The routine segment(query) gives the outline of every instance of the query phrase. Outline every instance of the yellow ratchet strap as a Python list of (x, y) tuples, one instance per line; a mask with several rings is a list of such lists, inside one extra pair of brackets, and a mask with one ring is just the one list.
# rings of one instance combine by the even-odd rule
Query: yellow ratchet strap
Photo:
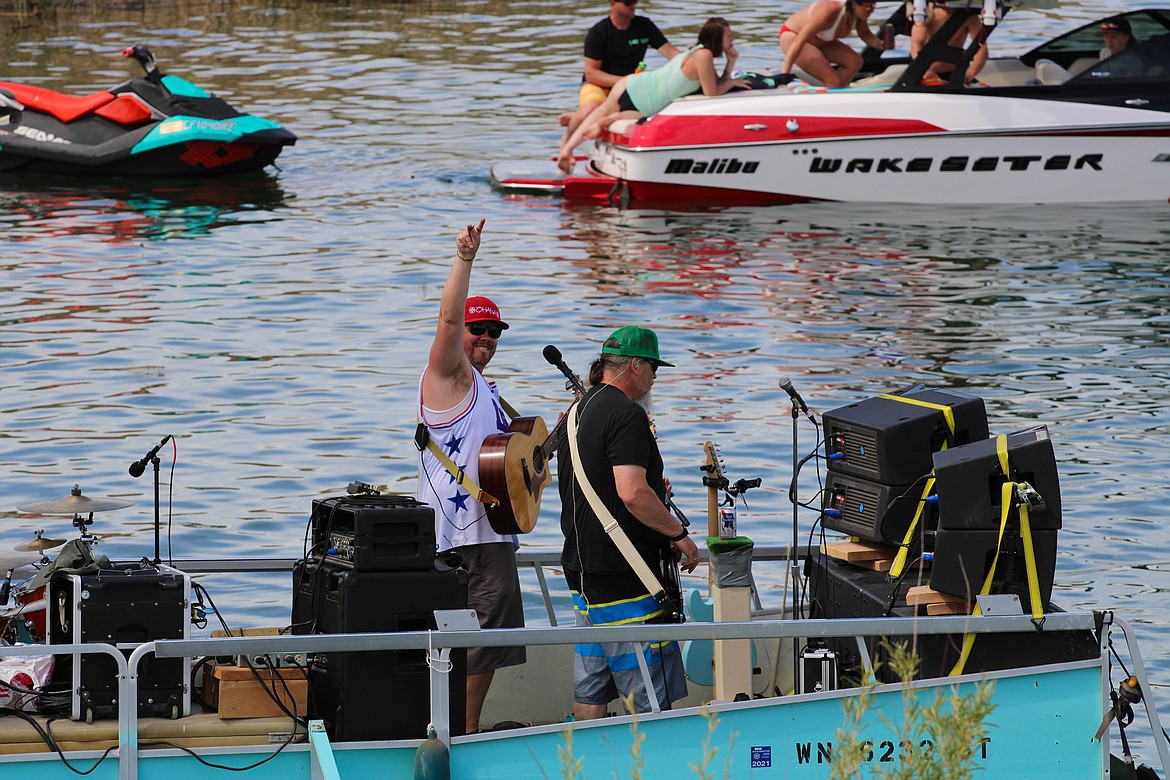
[(900, 576), (906, 564), (911, 542), (922, 514), (926, 506), (926, 501), (933, 489), (936, 478), (932, 475), (925, 484), (919, 500), (917, 509), (911, 521), (891, 567), (889, 574), (892, 579)]
[[(1032, 618), (1038, 629), (1042, 627), (1044, 619), (1028, 512), (1026, 502), (1019, 505), (1019, 513)], [(979, 595), (988, 595), (993, 582), (999, 555), (999, 551), (1010, 514), (1017, 484), (1008, 480), (1001, 487), (1001, 520), (996, 552)], [(962, 674), (975, 640), (976, 634), (965, 634), (960, 658), (948, 676), (957, 676)], [(1001, 435), (997, 437), (997, 453), (1003, 473), (1011, 475), (1008, 460), (1006, 435)], [(971, 614), (976, 617), (982, 613), (977, 602)]]
[[(937, 410), (942, 413), (952, 437), (955, 437), (956, 425), (952, 408), (948, 406), (929, 402), (918, 399), (902, 396), (890, 394), (882, 394), (877, 397)], [(947, 449), (947, 445), (945, 442), (942, 449)]]

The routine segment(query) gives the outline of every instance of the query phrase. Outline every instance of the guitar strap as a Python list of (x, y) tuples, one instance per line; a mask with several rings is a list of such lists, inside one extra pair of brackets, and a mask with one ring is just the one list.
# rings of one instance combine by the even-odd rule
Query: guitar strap
[(441, 449), (430, 436), (426, 425), (420, 418), (416, 427), (415, 442), (416, 447), (421, 452), (424, 447), (430, 451), (444, 468), (451, 474), (457, 484), (466, 489), (475, 500), (479, 501), (489, 508), (494, 508), (500, 506), (500, 500), (481, 488), (467, 476), (463, 469), (457, 466)]
[(514, 419), (523, 416), (501, 396), (498, 399), (503, 410), (508, 414), (510, 418)]
[(650, 594), (661, 604), (666, 597), (664, 588), (642, 558), (616, 519), (604, 504), (590, 483), (584, 470), (577, 441), (577, 420), (578, 404), (574, 403), (567, 415), (568, 441), (574, 477), (606, 533), (614, 543), (636, 575)]

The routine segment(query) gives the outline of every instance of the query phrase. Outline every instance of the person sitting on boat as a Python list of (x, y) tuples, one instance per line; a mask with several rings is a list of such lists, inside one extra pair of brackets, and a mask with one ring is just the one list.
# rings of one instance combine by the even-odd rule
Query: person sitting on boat
[(648, 17), (635, 15), (637, 0), (610, 0), (610, 14), (593, 26), (587, 34), (584, 43), (584, 73), (579, 91), (578, 110), (560, 116), (561, 124), (566, 127), (562, 142), (568, 139), (587, 116), (603, 104), (611, 89), (621, 77), (645, 70), (644, 61), (647, 49), (652, 47), (668, 61), (681, 53)]
[[(926, 44), (948, 20), (954, 9), (948, 4), (947, 0), (932, 0), (928, 5), (928, 10), (924, 22), (914, 24), (911, 33), (910, 58), (915, 59)], [(967, 20), (954, 34), (948, 42), (951, 47), (964, 48), (968, 40), (975, 41), (982, 33), (982, 22), (978, 14), (972, 14)], [(989, 47), (984, 39), (964, 74), (964, 85), (970, 85), (986, 63), (989, 56)], [(922, 79), (924, 85), (941, 85), (954, 70), (954, 64), (939, 61), (932, 64)]]
[(1101, 25), (1104, 46), (1098, 52), (1098, 60), (1103, 62), (1108, 60), (1108, 65), (1100, 66), (1095, 63), (1080, 66), (1080, 60), (1073, 64), (1071, 71), (1048, 59), (1041, 59), (1036, 62), (1036, 82), (1042, 84), (1063, 84), (1073, 76), (1087, 70), (1090, 76), (1121, 78), (1137, 77), (1144, 75), (1144, 66), (1140, 57), (1131, 48), (1138, 42), (1127, 19), (1118, 17), (1105, 20)]
[(796, 66), (828, 88), (846, 87), (853, 79), (862, 65), (862, 58), (854, 49), (840, 40), (854, 32), (868, 45), (883, 50), (885, 44), (869, 29), (868, 20), (875, 7), (873, 1), (843, 0), (818, 0), (812, 4), (801, 9), (788, 18), (779, 30), (779, 45), (785, 57), (781, 73), (790, 74)]
[[(499, 336), (508, 328), (494, 302), (483, 296), (468, 297), (471, 270), (478, 251), (485, 219), (477, 225), (468, 225), (457, 237), (457, 254), (442, 292), (437, 327), (426, 367), (420, 379), (417, 408), (428, 437), (466, 475), (473, 489), (479, 479), (478, 460), (484, 438), (509, 429), (496, 387), (481, 375), (497, 350)], [(511, 628), (524, 626), (523, 612), (513, 537), (496, 533), (488, 521), (484, 505), (468, 490), (468, 482), (457, 480), (427, 445), (420, 450), (418, 498), (435, 509), (437, 550), (457, 552), (468, 572), (468, 607), (475, 609), (482, 628)], [(478, 732), (482, 706), (496, 669), (525, 663), (525, 647), (468, 648), (466, 658), (466, 733)]]
[[(736, 87), (750, 89), (750, 82), (732, 77), (734, 65), (738, 57), (731, 28), (727, 21), (719, 17), (712, 17), (705, 22), (699, 32), (697, 45), (673, 58), (666, 66), (657, 70), (633, 74), (622, 78), (615, 84), (602, 106), (595, 110), (562, 145), (557, 164), (565, 173), (570, 173), (574, 165), (573, 152), (583, 141), (598, 137), (602, 128), (619, 119), (638, 119), (656, 114), (675, 99), (691, 93), (701, 88), (704, 95), (721, 95)], [(722, 75), (716, 72), (714, 59), (721, 56), (727, 57)]]
[[(698, 551), (687, 531), (665, 506), (669, 486), (663, 475), (663, 461), (650, 426), (647, 408), (658, 368), (673, 365), (660, 358), (657, 336), (652, 329), (626, 325), (609, 336), (589, 371), (590, 389), (567, 414), (574, 416), (558, 447), (559, 487), (562, 502), (561, 525), (565, 538), (561, 561), (572, 594), (577, 625), (623, 625), (656, 621), (664, 612), (602, 524), (616, 522), (654, 577), (662, 578), (664, 555), (681, 558), (686, 572), (696, 568)], [(664, 711), (688, 693), (677, 643), (635, 643), (578, 644), (574, 665), (574, 715), (577, 720), (604, 717), (608, 703), (619, 696), (631, 701), (635, 712), (651, 711), (649, 693), (636, 659), (640, 654), (646, 659), (656, 701)], [(584, 491), (591, 489), (597, 500), (598, 510)], [(573, 453), (569, 438), (576, 433), (577, 453)]]
[(1118, 17), (1104, 21), (1101, 25), (1104, 46), (1099, 53), (1100, 60), (1110, 60), (1107, 67), (1109, 76), (1116, 78), (1126, 78), (1144, 75), (1144, 66), (1139, 56), (1131, 48), (1138, 42), (1127, 19)]

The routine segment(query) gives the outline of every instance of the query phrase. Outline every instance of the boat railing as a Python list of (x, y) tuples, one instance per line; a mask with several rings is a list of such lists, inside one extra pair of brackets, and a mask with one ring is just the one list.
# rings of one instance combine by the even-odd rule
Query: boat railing
[[(522, 645), (533, 646), (622, 641), (701, 641), (742, 639), (799, 640), (885, 636), (891, 637), (928, 635), (1090, 631), (1098, 634), (1102, 643), (1102, 658), (1107, 650), (1107, 629), (1111, 624), (1122, 630), (1133, 673), (1144, 691), (1151, 690), (1133, 629), (1128, 622), (1109, 613), (1083, 612), (1059, 612), (1048, 615), (1040, 628), (1026, 614), (820, 619), (755, 619), (743, 622), (664, 624), (600, 627), (558, 627), (544, 568), (559, 567), (559, 550), (519, 550), (518, 565), (535, 571), (551, 625), (512, 629), (465, 629), (454, 620), (450, 629), (388, 633), (274, 635), (186, 639), (160, 639), (137, 646), (127, 659), (125, 652), (106, 644), (52, 645), (52, 653), (103, 653), (115, 657), (119, 674), (119, 702), (137, 702), (139, 665), (149, 654), (161, 658), (191, 658), (263, 655), (276, 657), (301, 654), (406, 650), (427, 651), (431, 664), (432, 719), (441, 737), (449, 740), (448, 680), (442, 664), (453, 648)], [(191, 574), (234, 572), (291, 572), (294, 559), (215, 560), (176, 560), (173, 565)], [(119, 779), (132, 780), (137, 777), (138, 739), (138, 715), (136, 707), (118, 707)], [(1144, 696), (1144, 704), (1163, 767), (1170, 767), (1170, 755), (1152, 696)], [(752, 560), (775, 562), (789, 560), (787, 545), (756, 547)], [(0, 648), (0, 657), (45, 654), (45, 644)], [(1108, 700), (1107, 680), (1103, 678), (1103, 702)]]
[[(426, 650), (431, 671), (431, 720), (440, 738), (449, 742), (448, 673), (444, 670), (449, 651), (457, 648), (507, 646), (518, 644), (517, 633), (523, 633), (522, 644), (530, 646), (629, 641), (633, 642), (698, 640), (847, 638), (862, 636), (892, 637), (934, 635), (1089, 631), (1101, 633), (1104, 655), (1109, 625), (1121, 628), (1134, 673), (1143, 691), (1151, 691), (1132, 625), (1110, 613), (1072, 612), (1049, 614), (1039, 627), (1028, 614), (1004, 615), (764, 620), (737, 622), (634, 625), (603, 627), (536, 627), (517, 629), (434, 630), (392, 633), (234, 637), (210, 639), (158, 640), (141, 645), (128, 659), (133, 681), (140, 659), (151, 653), (160, 658), (202, 657), (220, 655), (269, 655), (406, 650)], [(1170, 752), (1152, 696), (1144, 696), (1143, 701), (1163, 768), (1170, 767)], [(978, 673), (955, 678), (955, 682), (982, 677)], [(128, 726), (134, 725), (134, 707), (129, 709)], [(1109, 697), (1103, 676), (1103, 700)]]
[[(191, 575), (201, 574), (291, 572), (297, 559), (291, 558), (237, 558), (223, 559), (208, 558), (173, 560), (168, 564)], [(559, 623), (555, 610), (553, 597), (545, 569), (560, 567), (561, 550), (551, 548), (521, 548), (517, 553), (517, 565), (521, 572), (531, 571), (536, 579), (549, 624), (556, 627)], [(751, 553), (753, 562), (775, 563), (790, 560), (788, 545), (756, 545)], [(753, 605), (757, 610), (763, 609), (758, 590), (753, 585), (752, 590)], [(708, 550), (700, 544), (699, 549), (700, 562), (708, 561)], [(805, 548), (799, 548), (798, 557), (804, 554)]]
[[(384, 633), (287, 635), (155, 640), (137, 646), (127, 658), (122, 650), (107, 644), (67, 644), (50, 646), (54, 653), (100, 653), (113, 657), (118, 666), (119, 702), (137, 702), (139, 667), (145, 657), (169, 658), (301, 654), (406, 650), (426, 651), (431, 665), (431, 718), (441, 738), (449, 741), (448, 676), (443, 663), (454, 648), (514, 645), (518, 643), (533, 646), (622, 641), (849, 638), (859, 636), (915, 636), (949, 634), (1098, 631), (1113, 624), (1122, 631), (1134, 674), (1143, 690), (1150, 690), (1134, 631), (1128, 622), (1108, 613), (1070, 612), (1049, 614), (1040, 630), (1028, 615), (954, 616), (783, 620), (756, 620), (741, 622), (637, 625), (609, 627), (533, 627), (522, 629), (456, 629)], [(122, 706), (118, 708), (118, 756), (120, 780), (134, 780), (138, 775), (138, 708)], [(1152, 696), (1146, 696), (1143, 701), (1163, 767), (1170, 767), (1170, 756)], [(0, 657), (45, 654), (46, 645), (0, 647)], [(978, 679), (980, 675), (969, 675), (955, 680)]]

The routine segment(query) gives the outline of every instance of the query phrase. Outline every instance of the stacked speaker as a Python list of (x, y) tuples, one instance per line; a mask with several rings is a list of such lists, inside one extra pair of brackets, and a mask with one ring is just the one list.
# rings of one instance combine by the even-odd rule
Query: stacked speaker
[[(347, 633), (421, 631), (436, 628), (433, 611), (467, 608), (467, 571), (436, 562), (433, 509), (408, 497), (363, 495), (314, 500), (311, 522), (312, 554), (295, 565), (292, 619), (294, 633)], [(335, 742), (425, 737), (429, 714), (429, 673), (425, 650), (333, 653), (319, 655), (310, 670), (310, 710), (326, 722), (329, 735)], [(465, 717), (465, 651), (455, 649), (451, 655), (450, 713), (452, 734), (462, 734)]]
[[(933, 455), (939, 513), (930, 586), (936, 591), (963, 596), (971, 601), (979, 594), (994, 562), (995, 568), (991, 593), (1016, 593), (1027, 606), (1029, 598), (1021, 515), (1022, 508), (1026, 508), (1041, 600), (1045, 608), (1049, 606), (1054, 575), (1058, 531), (1062, 525), (1061, 500), (1054, 452), (1046, 426), (1038, 426), (1007, 435), (1005, 445), (1008, 466), (1005, 474), (997, 449), (997, 440), (991, 439)], [(1008, 505), (1005, 515), (1003, 500), (1005, 482), (1010, 485)]]
[[(822, 502), (824, 526), (872, 542), (899, 546), (918, 507), (926, 481), (933, 469), (932, 455), (937, 451), (987, 439), (988, 429), (983, 401), (979, 397), (944, 389), (928, 389), (919, 385), (895, 393), (874, 397), (823, 414), (823, 421), (828, 474)], [(952, 432), (944, 407), (955, 423)]]
[[(823, 414), (828, 475), (822, 501), (822, 525), (877, 544), (900, 545), (922, 501), (937, 502), (937, 510), (922, 512), (912, 544), (933, 553), (929, 587), (939, 592), (962, 596), (973, 602), (994, 569), (990, 593), (1016, 593), (1027, 605), (1029, 592), (1021, 506), (1026, 509), (1041, 601), (1048, 608), (1054, 575), (1057, 535), (1062, 523), (1059, 483), (1053, 449), (1046, 426), (1038, 426), (1007, 435), (1004, 444), (1007, 468), (1003, 467), (997, 439), (990, 438), (982, 399), (952, 390), (928, 389), (920, 385), (899, 392), (871, 398)], [(1007, 510), (1003, 507), (1004, 483), (1011, 485)], [(926, 492), (928, 478), (935, 479), (932, 491)]]

